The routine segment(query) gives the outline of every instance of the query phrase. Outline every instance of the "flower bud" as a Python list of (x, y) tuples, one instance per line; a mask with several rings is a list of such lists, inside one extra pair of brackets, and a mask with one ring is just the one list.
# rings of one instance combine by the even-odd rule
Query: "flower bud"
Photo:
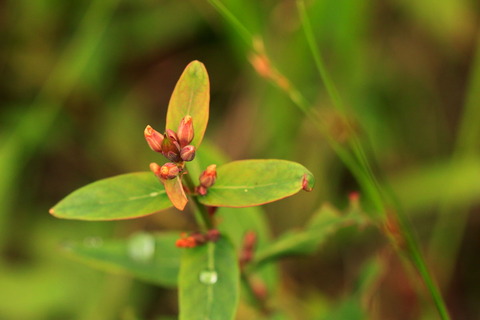
[(199, 179), (200, 181), (201, 186), (208, 188), (212, 186), (215, 182), (217, 177), (216, 167), (217, 166), (213, 164), (209, 166), (208, 166), (206, 170), (202, 173)]
[(195, 147), (191, 145), (187, 145), (181, 149), (180, 155), (183, 161), (191, 161), (194, 159), (196, 150), (195, 151)]
[(182, 148), (190, 144), (193, 139), (194, 135), (192, 117), (188, 115), (181, 120), (177, 133), (179, 143)]
[(160, 177), (160, 173), (161, 167), (156, 163), (150, 163), (150, 167), (149, 165), (151, 171), (158, 177)]
[(144, 135), (147, 142), (149, 146), (153, 151), (158, 152), (162, 152), (162, 148), (161, 148), (164, 137), (162, 134), (155, 130), (149, 125), (145, 128), (144, 133)]
[(178, 142), (178, 136), (174, 131), (170, 129), (166, 129), (165, 135), (170, 139), (175, 142)]
[(208, 240), (212, 242), (217, 242), (220, 237), (221, 236), (219, 230), (215, 229), (212, 229), (207, 231), (207, 235), (206, 235)]
[(196, 191), (199, 195), (204, 196), (207, 194), (207, 188), (201, 185), (196, 187)]
[(165, 157), (171, 161), (176, 162), (180, 162), (181, 160), (180, 156), (180, 152), (177, 141), (175, 140), (175, 136), (170, 133), (174, 131), (169, 132), (169, 130), (168, 129), (164, 137), (161, 147), (162, 153)]
[(172, 179), (178, 176), (179, 172), (179, 169), (176, 164), (172, 163), (167, 163), (160, 167), (160, 176), (164, 179)]

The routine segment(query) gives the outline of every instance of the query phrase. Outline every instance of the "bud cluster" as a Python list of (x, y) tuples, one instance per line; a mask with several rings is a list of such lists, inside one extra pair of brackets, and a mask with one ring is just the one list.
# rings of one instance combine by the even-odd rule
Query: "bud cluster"
[(181, 233), (181, 238), (176, 241), (176, 246), (180, 248), (193, 248), (197, 246), (202, 245), (208, 242), (208, 241), (215, 242), (219, 239), (220, 235), (219, 231), (216, 229), (211, 229), (204, 234), (197, 232), (188, 235), (185, 233)]
[(193, 141), (194, 135), (192, 117), (188, 115), (182, 119), (178, 128), (177, 132), (167, 129), (163, 135), (149, 126), (145, 127), (144, 135), (147, 142), (151, 149), (156, 152), (161, 153), (168, 159), (173, 162), (193, 161), (195, 154), (195, 147), (189, 144)]
[(145, 128), (144, 133), (145, 138), (150, 148), (154, 151), (160, 153), (172, 162), (166, 163), (165, 165), (161, 166), (155, 163), (150, 164), (150, 169), (161, 179), (174, 179), (183, 170), (183, 161), (191, 161), (194, 159), (196, 150), (194, 146), (190, 144), (194, 137), (192, 117), (188, 115), (182, 119), (178, 128), (177, 132), (166, 128), (164, 135), (154, 129), (149, 125)]
[(201, 174), (199, 178), (200, 184), (196, 189), (197, 193), (201, 195), (206, 195), (207, 193), (208, 188), (212, 186), (215, 182), (217, 177), (216, 166), (217, 165), (213, 164), (207, 167), (205, 171)]

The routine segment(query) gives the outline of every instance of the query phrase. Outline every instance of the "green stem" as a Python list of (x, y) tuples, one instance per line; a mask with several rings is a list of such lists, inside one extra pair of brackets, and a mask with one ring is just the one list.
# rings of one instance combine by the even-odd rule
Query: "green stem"
[[(208, 212), (206, 207), (198, 201), (198, 197), (193, 194), (189, 194), (190, 202), (192, 204), (194, 215), (196, 220), (199, 225), (204, 231), (209, 230), (214, 228), (214, 224)], [(183, 176), (184, 180), (188, 188), (193, 193), (195, 189), (195, 184), (188, 173)]]
[(253, 45), (253, 40), (252, 42), (253, 37), (252, 35), (244, 25), (237, 19), (235, 15), (223, 5), (223, 3), (217, 0), (208, 0), (209, 3), (220, 12), (222, 16), (224, 16), (237, 31), (246, 44), (250, 47)]
[[(419, 248), (418, 243), (413, 234), (412, 228), (405, 216), (398, 209), (393, 211), (400, 223), (400, 231), (407, 244), (407, 252), (425, 284), (435, 304), (439, 314), (443, 320), (450, 319), (443, 299), (436, 283), (434, 282)], [(339, 94), (323, 63), (320, 52), (315, 42), (314, 36), (306, 9), (304, 0), (297, 0), (297, 6), (299, 15), (306, 38), (317, 67), (318, 71), (335, 108), (344, 114), (345, 109), (341, 101)], [(362, 182), (368, 189), (378, 210), (385, 216), (386, 200), (384, 193), (384, 189), (373, 172), (370, 163), (360, 142), (351, 127), (349, 128), (352, 133), (352, 138), (350, 142), (351, 147), (359, 163), (363, 170), (365, 181)], [(388, 199), (395, 199), (394, 195), (390, 194)]]

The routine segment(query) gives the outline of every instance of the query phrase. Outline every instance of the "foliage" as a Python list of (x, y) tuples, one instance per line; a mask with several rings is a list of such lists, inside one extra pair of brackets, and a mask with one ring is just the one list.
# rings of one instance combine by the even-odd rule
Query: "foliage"
[[(219, 0), (197, 1), (19, 1), (2, 2), (2, 45), (0, 137), (0, 318), (19, 320), (145, 320), (178, 319), (176, 270), (180, 270), (180, 255), (198, 248), (176, 248), (177, 239), (185, 246), (197, 235), (207, 235), (199, 221), (212, 213), (192, 210), (202, 207), (201, 198), (181, 194), (188, 176), (197, 187), (203, 170), (215, 163), (217, 172), (226, 165), (251, 159), (284, 159), (304, 166), (316, 177), (315, 190), (261, 206), (218, 208), (210, 225), (233, 244), (235, 255), (241, 261), (237, 319), (437, 319), (441, 309), (444, 318), (475, 320), (480, 312), (477, 267), (479, 225), (476, 218), (480, 196), (478, 144), (479, 138), (480, 51), (478, 47), (478, 4), (474, 1), (339, 1), (331, 0), (261, 1)], [(162, 133), (164, 128), (178, 132), (182, 112), (167, 124), (164, 118), (175, 83), (186, 65), (197, 58), (205, 64), (210, 77), (208, 90), (200, 77), (197, 82), (198, 102), (209, 96), (208, 128), (203, 136), (198, 123), (194, 139), (195, 159), (187, 163), (188, 175), (167, 181), (175, 202), (184, 212), (177, 211), (158, 178), (147, 169), (152, 161), (163, 167), (165, 161), (146, 147), (141, 133), (147, 122)], [(81, 219), (57, 219), (46, 213), (50, 207), (78, 187), (126, 175), (125, 180), (144, 175), (144, 183), (116, 183), (109, 196), (125, 199), (128, 191), (143, 194), (135, 203), (103, 203), (105, 209), (90, 211), (87, 197)], [(58, 217), (74, 212), (59, 203), (53, 210)], [(135, 218), (100, 222), (112, 215)], [(314, 217), (319, 218), (319, 229), (311, 228)], [(190, 147), (183, 152), (186, 159), (193, 155)], [(357, 203), (349, 194), (358, 191)]]

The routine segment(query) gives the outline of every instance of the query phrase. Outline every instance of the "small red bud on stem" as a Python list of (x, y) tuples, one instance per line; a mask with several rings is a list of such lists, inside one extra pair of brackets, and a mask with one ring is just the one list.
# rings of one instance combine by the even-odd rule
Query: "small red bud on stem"
[(153, 151), (161, 153), (162, 151), (162, 143), (164, 139), (164, 136), (160, 133), (152, 128), (152, 127), (148, 125), (145, 129), (144, 131), (144, 135), (147, 142), (149, 146)]
[(194, 146), (190, 145), (187, 145), (181, 149), (180, 156), (183, 161), (192, 161), (195, 157), (196, 150)]
[(249, 262), (253, 259), (254, 252), (255, 246), (257, 242), (257, 236), (255, 232), (251, 231), (249, 231), (244, 236), (242, 249), (240, 255), (240, 265), (242, 268)]
[(160, 166), (156, 163), (150, 163), (150, 167), (149, 165), (151, 171), (158, 177), (160, 177), (160, 174), (161, 166)]
[(165, 157), (171, 161), (176, 162), (180, 162), (181, 160), (179, 146), (177, 141), (176, 140), (176, 134), (172, 131), (168, 129), (164, 137), (161, 147), (162, 153)]
[(215, 182), (217, 177), (216, 167), (217, 166), (213, 164), (209, 166), (208, 166), (206, 170), (202, 173), (199, 179), (200, 180), (200, 184), (206, 188), (208, 188), (212, 186)]
[(193, 126), (192, 117), (188, 115), (181, 120), (177, 133), (178, 139), (178, 141), (181, 148), (182, 148), (190, 144), (194, 137), (194, 133)]
[(180, 171), (177, 165), (173, 163), (167, 163), (160, 167), (160, 176), (164, 179), (168, 180), (173, 179), (178, 176), (178, 175)]

